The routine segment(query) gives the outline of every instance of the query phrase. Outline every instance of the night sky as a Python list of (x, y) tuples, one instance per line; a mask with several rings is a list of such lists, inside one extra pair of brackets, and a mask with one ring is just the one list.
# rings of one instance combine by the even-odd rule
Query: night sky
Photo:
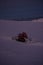
[(0, 0), (0, 19), (14, 19), (21, 18), (25, 18), (38, 17), (43, 17), (43, 0)]

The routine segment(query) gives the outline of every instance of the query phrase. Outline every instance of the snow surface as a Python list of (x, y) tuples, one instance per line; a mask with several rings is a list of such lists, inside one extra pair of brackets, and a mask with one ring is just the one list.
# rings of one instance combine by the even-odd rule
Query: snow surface
[[(29, 21), (16, 21), (4, 20), (0, 20), (0, 65), (43, 65), (43, 22), (37, 22), (37, 19), (36, 21), (35, 19), (36, 22), (32, 21), (31, 22)], [(28, 34), (29, 38), (31, 35), (32, 39), (32, 42), (26, 41), (28, 42), (22, 43), (23, 42), (18, 42), (15, 40), (10, 39), (13, 37), (11, 36), (15, 36), (19, 33), (24, 31)], [(42, 21), (41, 18), (40, 21)], [(39, 21), (40, 20), (38, 20), (38, 21)]]

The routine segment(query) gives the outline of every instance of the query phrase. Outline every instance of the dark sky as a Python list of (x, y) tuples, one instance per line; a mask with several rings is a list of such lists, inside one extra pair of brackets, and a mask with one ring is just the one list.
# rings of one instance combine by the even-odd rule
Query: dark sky
[(11, 18), (9, 19), (14, 18), (19, 18), (23, 17), (21, 18), (34, 17), (43, 16), (43, 0), (0, 0), (0, 12), (1, 16), (0, 14), (0, 19), (5, 18)]

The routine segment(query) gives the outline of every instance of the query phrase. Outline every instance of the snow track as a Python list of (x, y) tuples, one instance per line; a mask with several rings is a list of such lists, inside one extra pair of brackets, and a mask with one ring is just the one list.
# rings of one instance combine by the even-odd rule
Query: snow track
[[(27, 40), (27, 42), (23, 43), (25, 42), (22, 42), (18, 43), (22, 45), (22, 44), (25, 45), (23, 44), (27, 45), (31, 46), (31, 45), (35, 46), (33, 45), (38, 46), (43, 46), (43, 42), (42, 44), (40, 41), (34, 39), (31, 41)], [(5, 40), (15, 41), (14, 42), (16, 41), (11, 39), (13, 38), (10, 36), (0, 36), (0, 39)], [(16, 42), (18, 42), (17, 40)]]

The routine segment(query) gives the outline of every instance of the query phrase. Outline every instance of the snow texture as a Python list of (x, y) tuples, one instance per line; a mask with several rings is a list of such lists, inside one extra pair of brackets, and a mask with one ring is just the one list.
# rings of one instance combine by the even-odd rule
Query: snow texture
[[(32, 22), (28, 21), (16, 21), (4, 20), (0, 20), (0, 65), (43, 65), (43, 22), (37, 22), (37, 19), (36, 21), (35, 19), (36, 22), (30, 21)], [(12, 40), (12, 37), (17, 35), (18, 33), (23, 32), (23, 31), (27, 33), (28, 37), (31, 37), (32, 39), (31, 43), (28, 39), (27, 42), (23, 43), (24, 42), (17, 42), (16, 40)], [(41, 20), (40, 19), (40, 21), (41, 21)]]

